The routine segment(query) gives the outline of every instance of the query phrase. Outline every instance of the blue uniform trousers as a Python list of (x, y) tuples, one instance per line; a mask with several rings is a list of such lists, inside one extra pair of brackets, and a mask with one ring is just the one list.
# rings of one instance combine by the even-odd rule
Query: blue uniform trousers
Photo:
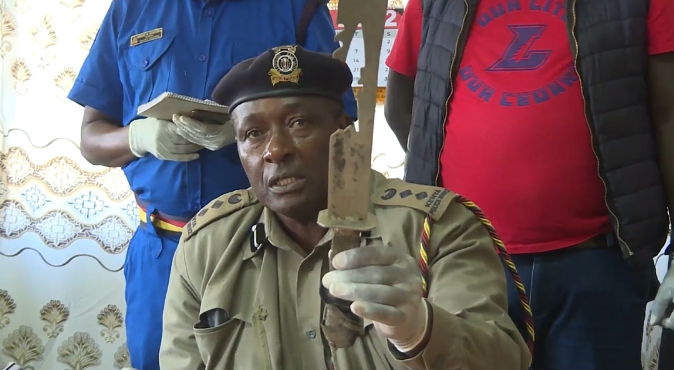
[[(147, 219), (144, 224), (136, 230), (128, 248), (124, 268), (126, 284), (125, 288), (126, 314), (125, 320), (127, 341), (132, 367), (141, 370), (159, 370), (158, 356), (161, 339), (164, 303), (174, 254), (178, 245), (180, 234), (175, 232), (166, 232), (156, 228)], [(154, 210), (147, 210), (149, 215)]]

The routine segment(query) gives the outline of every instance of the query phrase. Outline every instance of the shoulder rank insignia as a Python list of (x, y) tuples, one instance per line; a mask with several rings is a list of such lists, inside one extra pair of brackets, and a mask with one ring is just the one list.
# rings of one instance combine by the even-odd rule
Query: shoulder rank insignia
[(274, 55), (272, 61), (272, 67), (269, 71), (269, 75), (273, 86), (281, 82), (288, 82), (298, 84), (300, 76), (302, 72), (301, 68), (299, 68), (299, 62), (296, 53), (296, 46), (281, 46), (273, 49)]
[(371, 200), (375, 205), (407, 207), (418, 210), (431, 216), (434, 220), (438, 220), (446, 210), (449, 205), (455, 197), (455, 194), (448, 190), (443, 188), (409, 183), (396, 179), (392, 179), (384, 182), (373, 194)]
[(208, 225), (235, 212), (258, 202), (257, 198), (248, 190), (238, 190), (221, 196), (213, 200), (188, 222), (183, 230), (183, 234), (184, 240), (189, 240), (198, 231)]

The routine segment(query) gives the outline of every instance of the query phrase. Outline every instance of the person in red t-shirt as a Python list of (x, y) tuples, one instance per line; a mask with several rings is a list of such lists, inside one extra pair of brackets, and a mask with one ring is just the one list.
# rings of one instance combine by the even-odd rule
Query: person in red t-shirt
[[(640, 356), (644, 313), (649, 288), (654, 287), (653, 270), (637, 271), (629, 266), (611, 240), (614, 236), (605, 198), (605, 187), (598, 173), (598, 160), (591, 144), (592, 140), (586, 117), (586, 109), (568, 35), (564, 0), (525, 1), (480, 0), (463, 51), (455, 62), (459, 64), (456, 75), (451, 77), (453, 90), (445, 119), (445, 139), (439, 157), (439, 181), (441, 185), (474, 201), (492, 222), (513, 258), (529, 292), (537, 333), (533, 369), (576, 370), (641, 369)], [(406, 148), (412, 117), (413, 90), (422, 38), (422, 0), (409, 0), (387, 63), (389, 70), (385, 115), (402, 146)], [(674, 0), (650, 0), (647, 28), (648, 53), (653, 66), (663, 71), (659, 78), (669, 82), (670, 95), (674, 91)], [(520, 316), (516, 290), (510, 282), (511, 314), (515, 320)], [(666, 118), (674, 126), (674, 109), (669, 109)], [(667, 89), (667, 83), (663, 83), (650, 89)], [(670, 96), (669, 105), (674, 107), (674, 94)]]

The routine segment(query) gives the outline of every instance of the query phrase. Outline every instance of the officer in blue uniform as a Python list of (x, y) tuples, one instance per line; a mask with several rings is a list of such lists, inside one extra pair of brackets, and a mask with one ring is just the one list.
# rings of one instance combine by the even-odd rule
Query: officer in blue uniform
[[(171, 264), (182, 226), (203, 207), (219, 195), (249, 186), (238, 156), (236, 145), (225, 145), (231, 142), (220, 126), (196, 122), (185, 117), (174, 117), (174, 123), (136, 116), (137, 108), (166, 91), (202, 99), (208, 98), (222, 76), (240, 61), (256, 56), (266, 50), (279, 45), (298, 43), (313, 51), (332, 52), (340, 45), (333, 41), (335, 33), (327, 5), (323, 3), (308, 6), (310, 0), (113, 0), (90, 52), (69, 95), (70, 99), (85, 107), (82, 126), (81, 153), (92, 164), (122, 168), (137, 199), (141, 223), (130, 242), (124, 268), (126, 283), (126, 322), (127, 342), (133, 367), (140, 370), (157, 370), (162, 327), (162, 313)], [(357, 104), (350, 91), (344, 98), (347, 111), (355, 120)]]

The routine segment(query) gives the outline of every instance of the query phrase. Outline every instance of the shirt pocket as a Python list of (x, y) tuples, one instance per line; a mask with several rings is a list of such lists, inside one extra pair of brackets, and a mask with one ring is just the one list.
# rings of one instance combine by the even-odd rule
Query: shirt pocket
[(172, 75), (173, 63), (172, 53), (174, 52), (171, 47), (174, 43), (177, 33), (174, 31), (164, 29), (161, 38), (149, 41), (133, 46), (128, 45), (121, 50), (124, 68), (126, 73), (127, 85), (135, 96), (132, 100), (141, 104), (148, 102), (164, 92), (166, 92)]
[(256, 330), (254, 310), (233, 313), (222, 323), (209, 327), (203, 324), (202, 316), (208, 314), (212, 309), (217, 311), (218, 307), (204, 309), (200, 317), (200, 323), (196, 324), (193, 329), (198, 348), (203, 362), (206, 366), (206, 370), (213, 369), (263, 369), (264, 359), (268, 357), (264, 352), (267, 346), (260, 344), (259, 336)]

